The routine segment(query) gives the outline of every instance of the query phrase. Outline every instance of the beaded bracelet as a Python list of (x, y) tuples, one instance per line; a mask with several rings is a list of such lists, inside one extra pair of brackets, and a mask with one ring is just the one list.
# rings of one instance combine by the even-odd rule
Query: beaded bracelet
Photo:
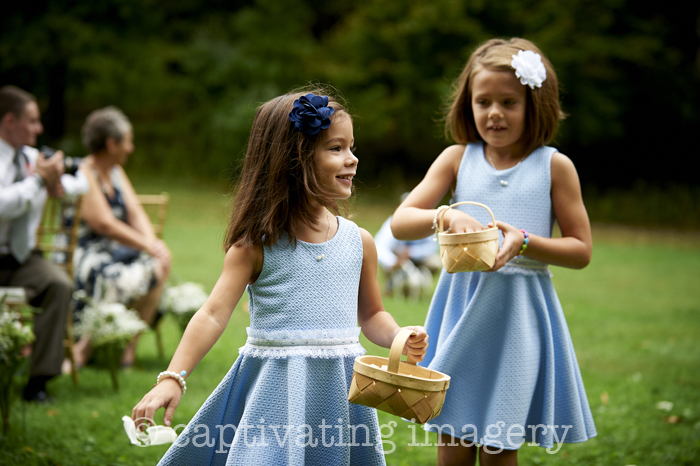
[(434, 236), (433, 241), (437, 241), (439, 231), (438, 228), (438, 216), (439, 218), (441, 212), (450, 208), (450, 206), (444, 205), (443, 205), (437, 208), (435, 215), (433, 219), (432, 230), (434, 230)]
[(522, 255), (523, 253), (526, 249), (528, 245), (529, 241), (529, 235), (527, 231), (520, 229), (522, 230), (518, 230), (524, 235), (524, 240), (521, 248), (518, 254), (518, 255)]
[(183, 377), (188, 373), (183, 370), (180, 374), (170, 371), (166, 371), (159, 373), (157, 378), (156, 385), (157, 385), (165, 378), (172, 378), (177, 380), (181, 387), (183, 396), (186, 392), (187, 388), (186, 383)]

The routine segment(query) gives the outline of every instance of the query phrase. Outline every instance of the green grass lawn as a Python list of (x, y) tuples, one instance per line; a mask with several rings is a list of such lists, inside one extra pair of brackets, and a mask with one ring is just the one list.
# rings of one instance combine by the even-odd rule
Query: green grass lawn
[[(700, 295), (697, 288), (700, 269), (700, 234), (637, 230), (596, 225), (594, 229), (594, 259), (582, 272), (553, 267), (554, 279), (573, 339), (598, 432), (597, 438), (581, 444), (565, 445), (555, 454), (548, 454), (543, 448), (524, 446), (519, 456), (521, 464), (584, 465), (700, 465)], [(138, 366), (120, 373), (121, 392), (113, 392), (108, 373), (88, 367), (82, 369), (80, 386), (75, 387), (67, 375), (53, 380), (48, 388), (58, 401), (48, 406), (14, 402), (11, 435), (0, 438), (0, 465), (155, 465), (168, 446), (141, 448), (129, 444), (121, 420), (152, 385), (158, 372), (165, 369), (169, 361), (157, 359), (154, 334), (146, 333), (138, 347)], [(223, 255), (221, 245), (227, 217), (228, 195), (226, 182), (144, 179), (133, 180), (139, 193), (171, 192), (171, 203), (164, 236), (174, 255), (173, 272), (177, 279), (200, 282), (210, 290), (220, 273)], [(174, 424), (186, 423), (229, 369), (245, 340), (248, 315), (238, 306), (225, 333), (188, 380), (188, 391), (175, 415)], [(412, 430), (400, 420), (389, 440), (395, 443), (395, 451), (387, 456), (387, 465), (433, 465), (437, 454), (435, 446), (410, 446)], [(354, 221), (374, 233), (395, 207), (374, 191), (360, 193), (353, 209)], [(387, 299), (384, 305), (401, 325), (423, 323), (429, 303)], [(173, 355), (181, 334), (174, 321), (166, 318), (163, 328), (167, 356)], [(370, 354), (386, 355), (389, 351), (362, 340)], [(655, 408), (658, 401), (671, 401), (674, 407), (668, 412)], [(380, 412), (380, 424), (387, 425), (396, 418)], [(424, 433), (417, 429), (417, 443), (425, 443)], [(428, 436), (428, 443), (435, 443), (435, 436)]]

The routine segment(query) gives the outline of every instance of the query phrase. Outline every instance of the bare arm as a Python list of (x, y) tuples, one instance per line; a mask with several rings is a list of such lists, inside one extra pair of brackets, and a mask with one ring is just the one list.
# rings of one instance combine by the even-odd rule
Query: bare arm
[(152, 256), (157, 258), (166, 271), (169, 271), (172, 259), (170, 252), (165, 243), (156, 237), (151, 221), (139, 201), (134, 189), (121, 166), (117, 166), (117, 172), (120, 179), (128, 217), (128, 225), (141, 234), (146, 238), (148, 246), (147, 252)]
[(83, 196), (81, 215), (90, 228), (96, 233), (119, 242), (130, 247), (146, 251), (150, 251), (156, 241), (155, 234), (147, 235), (138, 230), (131, 225), (116, 218), (113, 214), (99, 184), (97, 179), (90, 169), (81, 167), (88, 181), (89, 191)]
[(128, 218), (128, 224), (136, 230), (148, 238), (155, 239), (156, 237), (151, 221), (140, 203), (134, 189), (122, 167), (118, 166), (116, 168), (121, 182), (122, 192), (126, 205)]
[[(262, 268), (263, 253), (261, 247), (241, 248), (235, 246), (230, 248), (225, 257), (222, 272), (211, 294), (200, 310), (196, 312), (186, 329), (175, 353), (168, 367), (169, 371), (179, 373), (183, 370), (187, 371), (187, 378), (220, 337), (227, 325), (233, 310), (243, 294), (247, 283), (256, 279)], [(182, 395), (180, 386), (175, 379), (166, 378), (144, 396), (132, 411), (132, 419), (153, 419), (155, 412), (165, 406), (164, 425), (170, 425), (173, 415)]]
[(562, 233), (562, 238), (546, 238), (538, 237), (532, 238), (526, 252), (527, 256), (550, 264), (577, 269), (583, 268), (589, 264), (592, 256), (592, 237), (589, 219), (583, 202), (578, 174), (572, 161), (562, 153), (555, 153), (552, 159), (551, 173), (552, 181), (551, 195), (554, 214)]
[[(381, 298), (381, 292), (377, 278), (377, 254), (372, 235), (364, 229), (360, 229), (363, 246), (363, 260), (358, 298), (358, 321), (363, 333), (369, 340), (378, 345), (387, 348), (391, 347), (394, 338), (400, 328), (391, 315), (384, 310)], [(417, 325), (411, 327), (417, 333), (408, 339), (408, 347), (413, 360), (422, 361), (428, 345), (428, 336), (423, 327)]]
[[(592, 239), (589, 219), (582, 198), (579, 179), (574, 165), (570, 159), (563, 154), (554, 153), (551, 164), (551, 194), (553, 210), (562, 233), (562, 238), (547, 238), (530, 234), (530, 241), (523, 255), (553, 265), (577, 269), (583, 268), (590, 263), (592, 252)], [(509, 260), (516, 256), (522, 245), (524, 239), (522, 234), (516, 227), (497, 221), (497, 226), (504, 232), (504, 241), (498, 254), (492, 271), (502, 267)]]
[[(423, 180), (412, 191), (397, 209), (393, 216), (391, 226), (393, 234), (397, 239), (406, 240), (413, 240), (425, 238), (433, 233), (432, 227), (436, 212), (436, 206), (449, 190), (455, 187), (460, 163), (464, 152), (464, 145), (453, 145), (444, 150), (431, 166)], [(450, 228), (452, 232), (466, 232), (482, 230), (484, 227), (470, 216), (460, 211), (451, 209), (444, 216), (444, 229)]]

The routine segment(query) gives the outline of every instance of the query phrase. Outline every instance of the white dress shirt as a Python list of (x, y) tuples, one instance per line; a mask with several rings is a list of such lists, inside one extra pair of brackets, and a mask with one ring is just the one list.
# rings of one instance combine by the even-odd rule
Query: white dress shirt
[(378, 261), (381, 267), (386, 270), (391, 268), (396, 264), (398, 259), (397, 255), (403, 250), (407, 250), (409, 258), (415, 261), (421, 261), (437, 253), (438, 249), (437, 243), (433, 241), (433, 235), (423, 239), (408, 241), (402, 241), (395, 238), (392, 233), (390, 225), (392, 217), (389, 217), (384, 223), (374, 238), (378, 257)]
[[(42, 187), (36, 177), (26, 176), (22, 181), (14, 182), (16, 174), (16, 168), (14, 164), (15, 149), (0, 137), (0, 254), (9, 254), (9, 231), (12, 220), (29, 211), (29, 229), (32, 233), (29, 239), (29, 248), (33, 249), (36, 245), (36, 230), (40, 222), (47, 195), (46, 189)], [(25, 156), (29, 166), (27, 169), (33, 173), (38, 155), (38, 150), (24, 145), (21, 150)]]

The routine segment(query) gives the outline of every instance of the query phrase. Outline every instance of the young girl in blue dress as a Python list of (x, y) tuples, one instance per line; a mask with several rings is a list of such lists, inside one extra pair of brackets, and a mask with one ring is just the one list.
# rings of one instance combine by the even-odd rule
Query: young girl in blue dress
[[(550, 277), (548, 264), (579, 269), (585, 267), (591, 259), (592, 243), (589, 220), (582, 200), (578, 176), (571, 160), (546, 144), (551, 140), (563, 115), (559, 105), (557, 79), (552, 66), (532, 42), (515, 38), (508, 41), (493, 39), (476, 48), (457, 81), (446, 121), (446, 129), (458, 144), (449, 147), (436, 159), (422, 181), (394, 213), (392, 228), (396, 238), (407, 240), (428, 236), (436, 227), (438, 215), (445, 207), (434, 208), (450, 189), (453, 203), (472, 200), (490, 206), (503, 237), (493, 268), (487, 272), (441, 274), (425, 324), (432, 343), (422, 364), (451, 376), (451, 387), (441, 414), (426, 429), (440, 433), (438, 464), (474, 465), (478, 455), (480, 464), (517, 464), (517, 451), (524, 441), (550, 448), (554, 443), (586, 441), (596, 433), (566, 322)], [(478, 220), (491, 219), (481, 207), (461, 205), (444, 213), (444, 228), (454, 233), (477, 231), (485, 228)], [(561, 230), (562, 238), (550, 237), (555, 219)]]
[[(157, 385), (133, 408), (132, 419), (153, 419), (156, 410), (165, 406), (164, 423), (169, 426), (192, 371), (219, 338), (244, 291), (249, 295), (250, 326), (247, 340), (233, 366), (159, 463), (165, 465), (382, 465), (384, 461), (376, 410), (347, 402), (354, 358), (365, 353), (358, 340), (360, 329), (370, 341), (387, 348), (400, 328), (383, 307), (377, 277), (377, 256), (372, 236), (349, 220), (333, 215), (350, 195), (358, 161), (354, 154), (353, 119), (339, 102), (316, 91), (282, 95), (260, 106), (255, 117), (224, 245), (225, 252), (223, 271), (207, 301), (191, 320), (166, 372), (159, 374)], [(419, 325), (406, 345), (412, 357), (421, 360), (427, 348), (427, 334)]]

